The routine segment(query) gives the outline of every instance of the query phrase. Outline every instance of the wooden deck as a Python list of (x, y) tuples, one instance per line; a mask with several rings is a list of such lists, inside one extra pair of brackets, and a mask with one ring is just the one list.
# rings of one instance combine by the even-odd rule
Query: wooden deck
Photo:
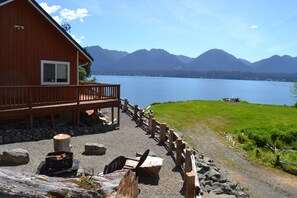
[[(74, 122), (78, 126), (80, 121), (79, 116), (80, 112), (84, 112), (88, 110), (97, 110), (103, 108), (112, 108), (112, 122), (114, 119), (114, 107), (116, 107), (119, 113), (120, 101), (120, 85), (90, 83), (74, 86), (0, 86), (0, 120), (4, 120), (20, 118), (26, 118), (29, 127), (33, 127), (33, 117), (36, 116), (51, 115), (53, 120), (54, 114), (69, 112), (73, 112)], [(120, 120), (118, 116), (118, 125)]]

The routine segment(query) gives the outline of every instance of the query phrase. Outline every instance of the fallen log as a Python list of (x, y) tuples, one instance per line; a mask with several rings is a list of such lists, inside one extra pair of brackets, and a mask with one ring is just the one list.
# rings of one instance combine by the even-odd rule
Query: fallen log
[[(115, 197), (118, 188), (121, 180), (127, 172), (126, 170), (117, 171), (113, 173), (101, 176), (84, 177), (76, 178), (69, 178), (51, 177), (29, 173), (23, 172), (17, 172), (5, 169), (0, 169), (0, 195), (4, 197), (14, 196), (17, 197), (87, 197)], [(134, 181), (133, 184), (137, 186)]]

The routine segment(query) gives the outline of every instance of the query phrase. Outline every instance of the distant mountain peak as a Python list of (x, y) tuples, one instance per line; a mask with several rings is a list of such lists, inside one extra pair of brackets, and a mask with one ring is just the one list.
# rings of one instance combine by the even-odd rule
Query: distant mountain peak
[(244, 71), (244, 72), (253, 70), (248, 66), (248, 65), (238, 59), (234, 56), (220, 49), (212, 49), (205, 52), (196, 58), (190, 63), (188, 68), (189, 70), (204, 71)]
[(95, 61), (93, 62), (92, 71), (97, 72), (101, 72), (110, 71), (114, 72), (121, 71), (131, 71), (133, 72), (138, 70), (145, 71), (155, 71), (159, 70), (168, 71), (178, 70), (187, 71), (201, 71), (206, 72), (213, 71), (234, 72), (232, 71), (241, 72), (275, 73), (289, 73), (293, 74), (297, 73), (297, 57), (292, 57), (288, 55), (275, 55), (265, 59), (252, 63), (246, 60), (238, 58), (221, 49), (214, 48), (207, 51), (195, 58), (191, 58), (183, 55), (174, 55), (163, 49), (153, 48), (148, 50), (146, 49), (141, 49), (130, 53), (123, 51), (112, 50), (104, 49), (99, 46), (90, 46), (85, 49), (91, 54)]

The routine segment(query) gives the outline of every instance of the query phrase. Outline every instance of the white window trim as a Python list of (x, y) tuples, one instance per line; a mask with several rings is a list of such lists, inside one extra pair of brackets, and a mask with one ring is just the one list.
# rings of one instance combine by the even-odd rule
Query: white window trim
[[(56, 61), (45, 60), (41, 60), (41, 85), (69, 85), (70, 83), (70, 62)], [(44, 69), (44, 65), (45, 63), (54, 64), (55, 64), (57, 68), (57, 64), (66, 64), (67, 66), (67, 82), (44, 82), (44, 74), (43, 76)], [(55, 79), (57, 79), (57, 73), (55, 73)]]

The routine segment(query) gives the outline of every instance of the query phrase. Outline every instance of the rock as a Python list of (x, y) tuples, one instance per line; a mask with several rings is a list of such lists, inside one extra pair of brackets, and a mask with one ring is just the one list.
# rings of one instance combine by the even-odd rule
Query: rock
[(85, 150), (83, 154), (86, 155), (103, 155), (105, 154), (107, 149), (106, 148), (104, 145), (96, 143), (86, 143), (85, 146)]
[(27, 150), (21, 149), (11, 149), (13, 150), (8, 150), (4, 151), (2, 156), (1, 157), (1, 163), (3, 164), (14, 165), (18, 165), (27, 164), (29, 161), (29, 155)]
[(238, 184), (237, 183), (229, 182), (228, 184), (230, 188), (234, 190), (234, 188), (235, 190)]
[(215, 188), (212, 192), (217, 195), (224, 194), (224, 192), (221, 188), (217, 187), (219, 188)]
[(228, 182), (227, 181), (227, 176), (224, 172), (223, 174), (222, 172), (221, 177), (219, 181), (222, 183)]
[(209, 172), (206, 173), (206, 177), (211, 179), (211, 180), (215, 182), (215, 181), (219, 181), (219, 180), (221, 176), (221, 174), (217, 171), (213, 169), (210, 169)]
[(237, 198), (247, 198), (250, 196), (245, 193), (246, 192), (241, 191), (237, 191), (234, 193)]
[(214, 189), (210, 186), (208, 185), (207, 185), (205, 185), (205, 189), (208, 193)]
[(198, 165), (198, 170), (197, 168), (198, 171), (196, 172), (203, 174), (210, 170), (209, 164), (208, 166), (207, 164), (203, 162), (199, 162)]
[(213, 182), (211, 180), (207, 180), (206, 182), (205, 180), (205, 185), (213, 186), (212, 185)]

